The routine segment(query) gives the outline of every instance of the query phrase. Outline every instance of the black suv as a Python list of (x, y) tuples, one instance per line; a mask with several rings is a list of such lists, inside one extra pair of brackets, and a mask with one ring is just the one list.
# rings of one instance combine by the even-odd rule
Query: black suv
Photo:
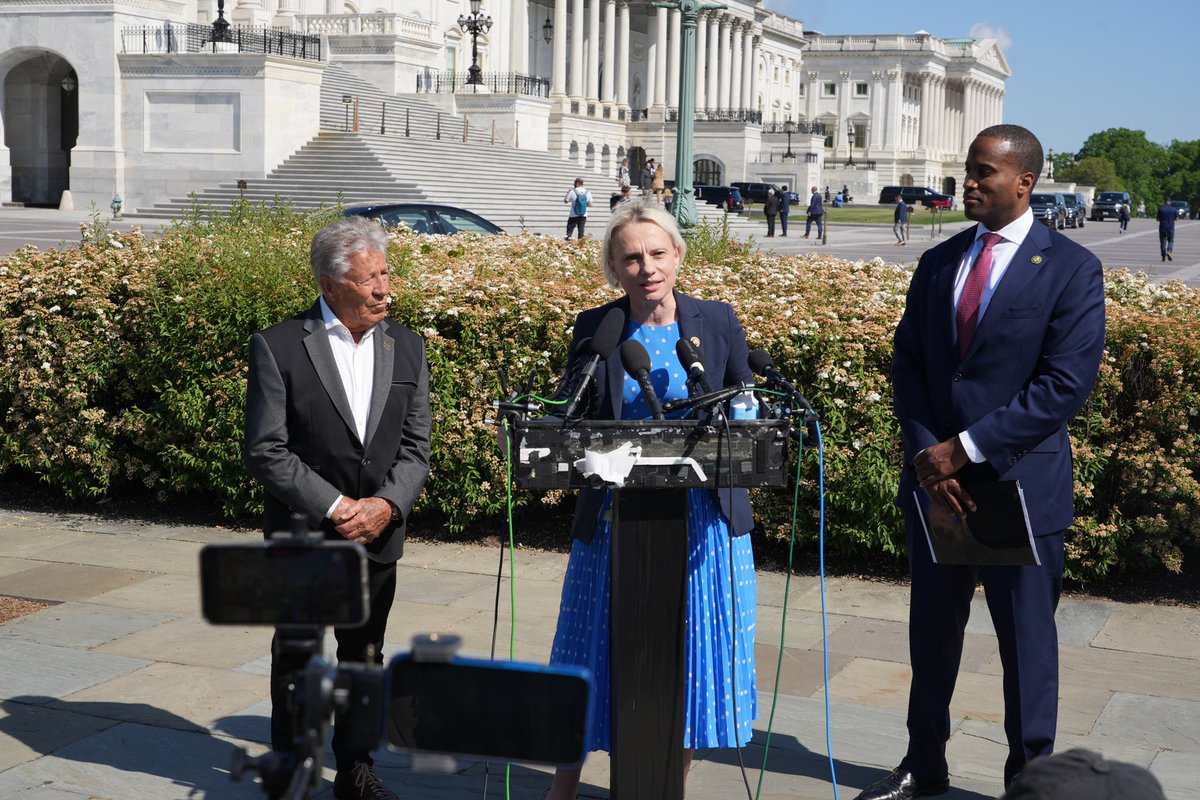
[(948, 209), (952, 206), (952, 197), (935, 191), (927, 187), (903, 186), (885, 186), (880, 194), (879, 203), (891, 205), (895, 203), (897, 194), (903, 197), (906, 204), (912, 206), (919, 204), (926, 207)]
[(697, 184), (693, 186), (697, 199), (716, 206), (728, 212), (739, 213), (744, 210), (743, 197), (737, 188), (722, 186), (701, 185)]
[[(766, 203), (768, 189), (773, 189), (778, 196), (784, 193), (779, 186), (770, 183), (760, 182), (731, 182), (730, 186), (739, 190), (744, 202), (757, 203)], [(796, 192), (789, 190), (787, 192), (789, 203), (796, 204), (800, 199)]]
[(1030, 200), (1030, 206), (1035, 219), (1052, 228), (1063, 229), (1066, 223), (1066, 207), (1064, 196), (1059, 193), (1032, 193)]
[(1067, 193), (1062, 196), (1065, 203), (1066, 219), (1066, 223), (1069, 227), (1076, 228), (1083, 227), (1085, 223), (1086, 209), (1081, 197), (1078, 193)]
[(1109, 217), (1119, 219), (1121, 205), (1130, 203), (1129, 192), (1107, 191), (1099, 194), (1094, 200), (1090, 214), (1090, 221), (1101, 221)]

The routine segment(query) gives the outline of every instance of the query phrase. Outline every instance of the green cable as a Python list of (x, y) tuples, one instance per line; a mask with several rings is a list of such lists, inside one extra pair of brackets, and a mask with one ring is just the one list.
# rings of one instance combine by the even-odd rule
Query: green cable
[(782, 671), (782, 660), (784, 652), (790, 583), (793, 570), (793, 558), (796, 535), (801, 468), (804, 449), (801, 438), (797, 460), (789, 548), (788, 568), (783, 599), (779, 653), (777, 661), (771, 708), (769, 715), (763, 762), (755, 795), (756, 800), (760, 796), (767, 766), (774, 717), (778, 700), (780, 680)]

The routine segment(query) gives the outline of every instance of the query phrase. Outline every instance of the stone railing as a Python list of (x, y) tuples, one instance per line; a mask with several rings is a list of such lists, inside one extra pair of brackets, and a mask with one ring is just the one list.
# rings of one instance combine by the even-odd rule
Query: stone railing
[(884, 51), (925, 51), (943, 54), (947, 54), (947, 42), (931, 35), (889, 35), (871, 36), (867, 35), (845, 36), (810, 35), (808, 49), (814, 52), (863, 51), (877, 50)]
[(419, 18), (393, 13), (372, 13), (368, 14), (298, 15), (297, 20), (301, 31), (308, 34), (343, 35), (394, 35), (408, 39), (426, 42), (433, 42), (433, 23)]

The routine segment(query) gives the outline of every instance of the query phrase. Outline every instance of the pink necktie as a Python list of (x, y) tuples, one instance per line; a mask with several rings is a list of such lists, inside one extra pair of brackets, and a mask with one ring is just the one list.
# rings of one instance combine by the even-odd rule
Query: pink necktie
[(962, 292), (956, 315), (958, 351), (960, 359), (964, 357), (973, 340), (978, 320), (978, 314), (983, 290), (987, 283), (993, 258), (993, 247), (1005, 239), (997, 233), (989, 232), (982, 235), (983, 246), (970, 271)]

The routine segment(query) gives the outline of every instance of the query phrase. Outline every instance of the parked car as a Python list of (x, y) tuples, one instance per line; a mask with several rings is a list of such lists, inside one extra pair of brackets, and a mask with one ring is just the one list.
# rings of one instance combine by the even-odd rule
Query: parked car
[(717, 206), (728, 212), (739, 213), (744, 210), (744, 202), (743, 197), (738, 189), (730, 186), (721, 186), (701, 185), (697, 184), (693, 186), (698, 200)]
[(503, 229), (477, 214), (460, 208), (443, 205), (420, 203), (404, 203), (400, 204), (374, 204), (349, 207), (344, 210), (343, 216), (362, 216), (380, 220), (387, 227), (397, 227), (404, 224), (418, 234), (453, 234), (461, 232), (492, 234), (504, 234)]
[(1105, 191), (1100, 193), (1094, 200), (1089, 219), (1093, 221), (1102, 221), (1107, 218), (1119, 219), (1121, 205), (1130, 203), (1130, 197), (1128, 192)]
[(1188, 201), (1180, 200), (1172, 200), (1170, 204), (1177, 209), (1177, 218), (1185, 219), (1189, 217), (1190, 205)]
[(1036, 220), (1040, 221), (1048, 227), (1062, 230), (1066, 225), (1066, 206), (1064, 196), (1060, 193), (1032, 193), (1030, 200), (1030, 207)]
[(1081, 195), (1077, 193), (1067, 193), (1062, 195), (1065, 203), (1066, 223), (1069, 227), (1076, 228), (1083, 227), (1085, 223), (1086, 212), (1086, 208), (1081, 199)]
[[(756, 203), (765, 203), (768, 189), (772, 189), (778, 194), (783, 194), (782, 188), (774, 184), (762, 182), (731, 182), (730, 186), (739, 190), (745, 202)], [(800, 198), (797, 192), (789, 190), (787, 192), (789, 203), (795, 204), (800, 202)]]
[(937, 192), (927, 187), (903, 186), (885, 186), (880, 193), (879, 204), (894, 205), (897, 194), (903, 197), (906, 204), (910, 206), (920, 205), (931, 208), (950, 209), (953, 199), (950, 195)]

